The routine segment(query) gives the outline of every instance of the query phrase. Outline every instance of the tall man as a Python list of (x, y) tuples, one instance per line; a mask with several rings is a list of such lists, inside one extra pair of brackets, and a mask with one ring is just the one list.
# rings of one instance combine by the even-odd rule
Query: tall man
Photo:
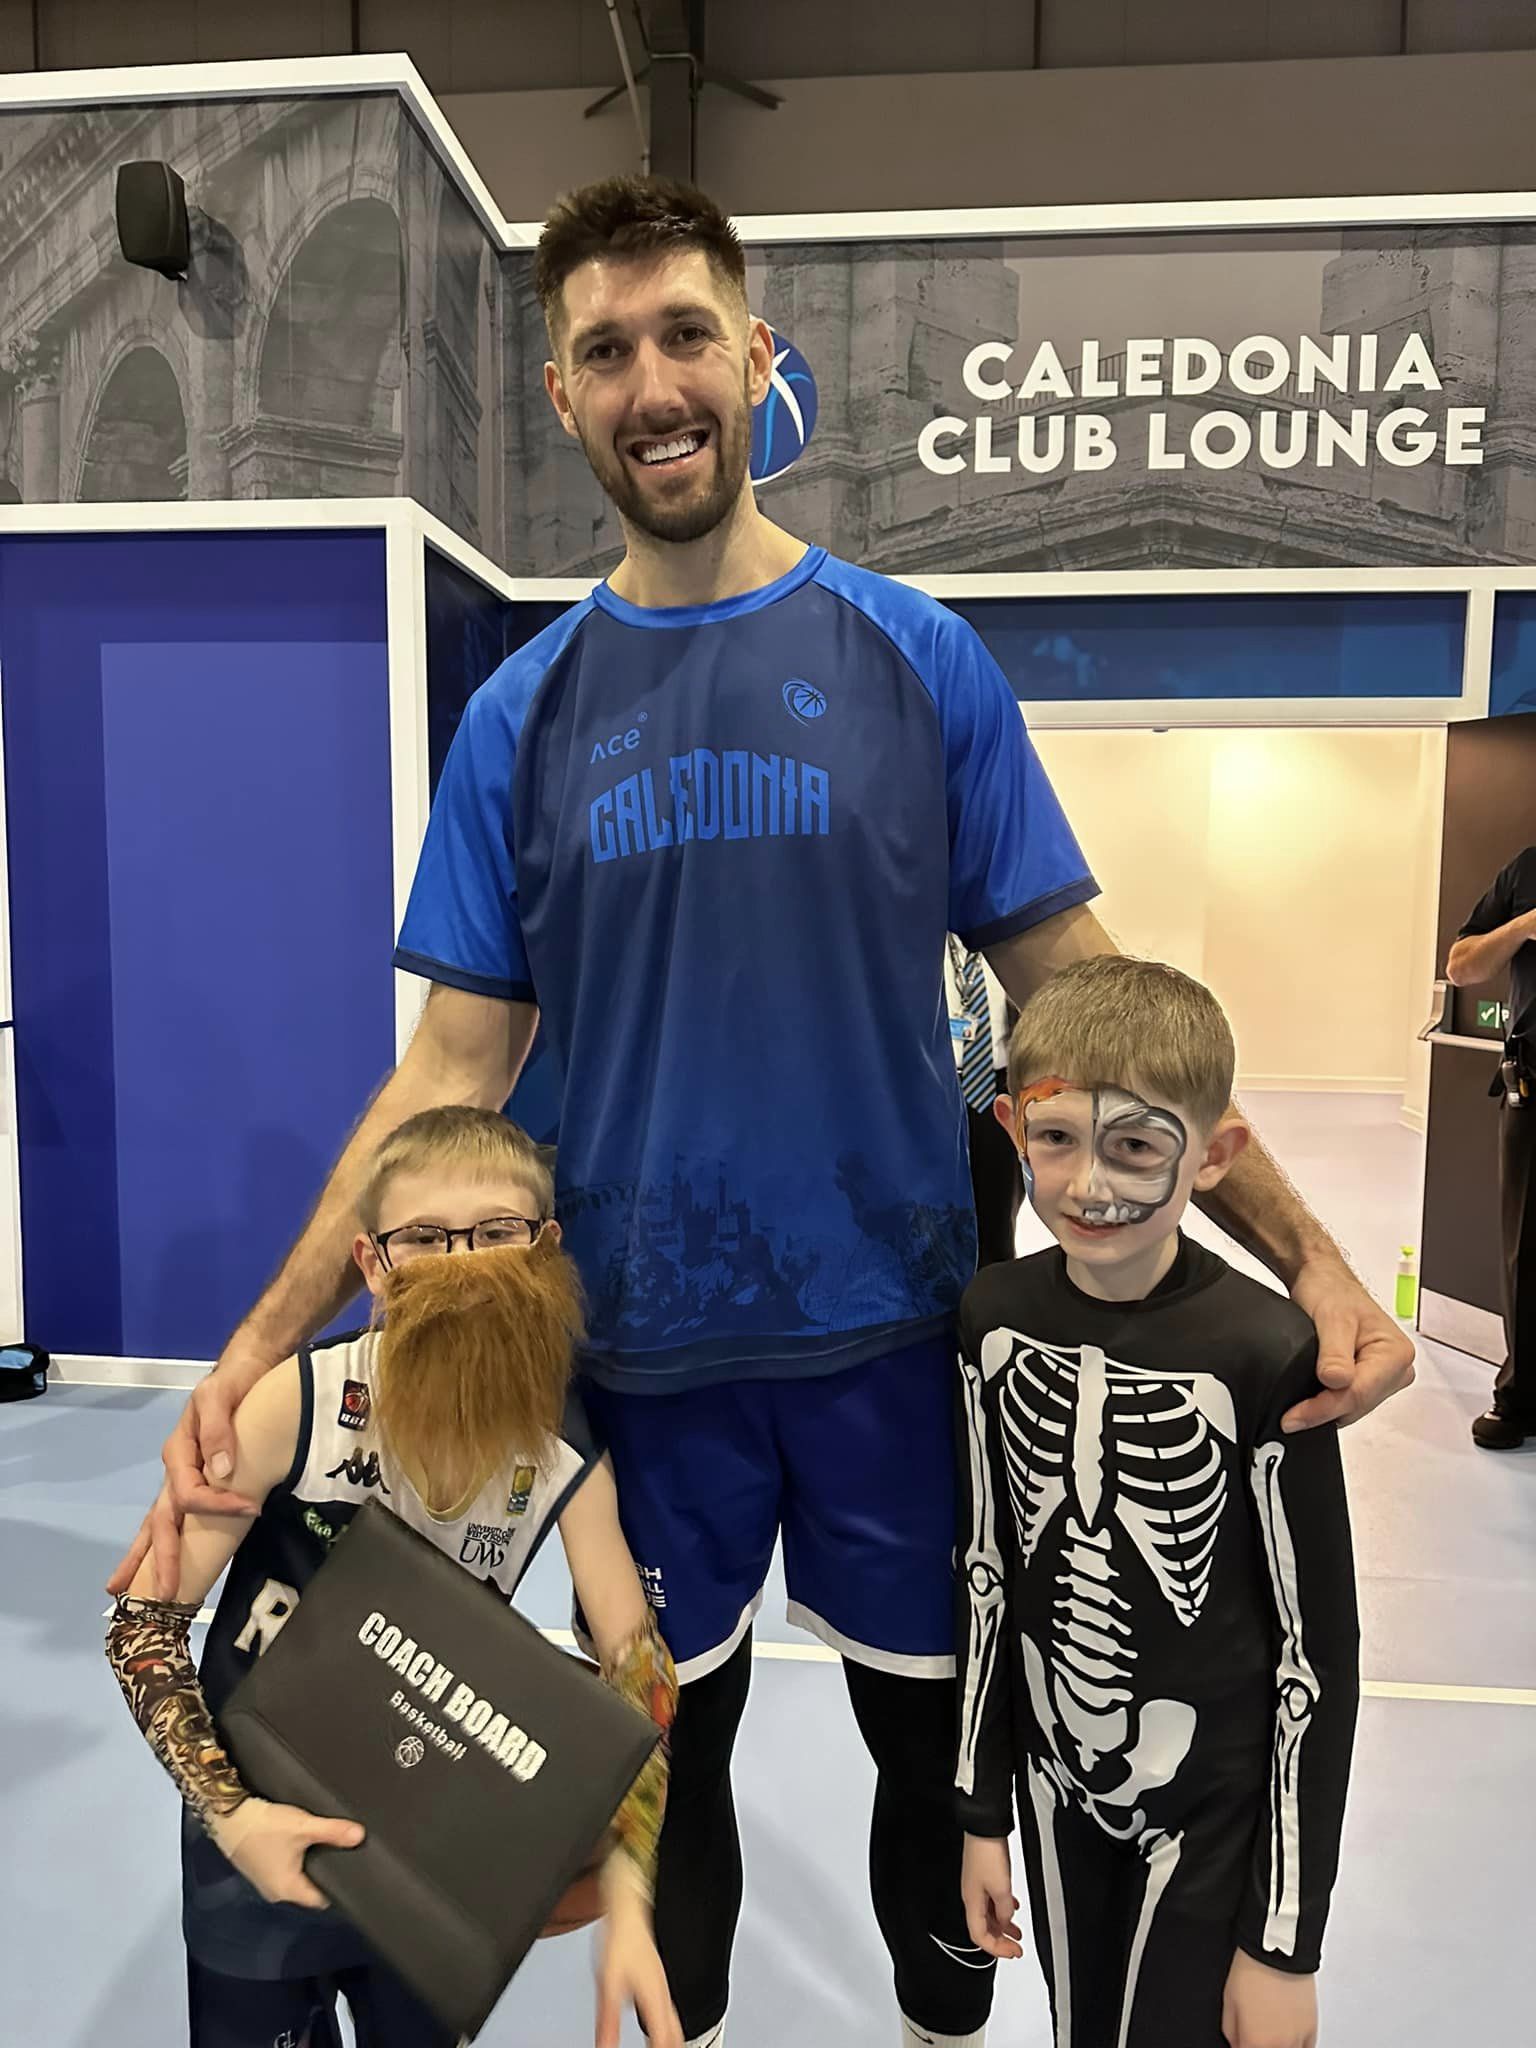
[[(1016, 1002), (1064, 962), (1114, 949), (1086, 905), (1096, 889), (1028, 741), (1008, 684), (969, 628), (937, 603), (804, 544), (759, 513), (748, 476), (752, 409), (770, 387), (772, 336), (747, 308), (744, 258), (728, 221), (703, 194), (664, 182), (619, 178), (562, 200), (546, 223), (535, 270), (549, 332), (548, 394), (619, 513), (627, 552), (609, 580), (500, 668), (471, 701), (439, 788), (395, 962), (433, 983), (418, 1033), (337, 1165), (308, 1228), (167, 1443), (168, 1486), (152, 1517), (156, 1553), (169, 1573), (179, 1509), (237, 1505), (217, 1488), (233, 1404), (342, 1304), (361, 1168), (381, 1132), (434, 1102), (504, 1103), (540, 1015), (562, 1077), (557, 1206), (591, 1298), (588, 1392), (613, 1458), (626, 1528), (684, 1679), (656, 1901), (658, 1937), (687, 2038), (720, 2042), (742, 1875), (728, 1765), (750, 1673), (750, 1623), (780, 1531), (794, 1616), (840, 1651), (856, 1722), (878, 1768), (870, 1876), (908, 2043), (980, 2044), (991, 1999), (990, 1969), (966, 1936), (951, 1799), (951, 1316), (975, 1260), (962, 1117), (942, 984), (945, 932), (982, 951)], [(1411, 1377), (1411, 1350), (1264, 1155), (1252, 1153), (1224, 1186), (1221, 1218), (1267, 1258), (1319, 1324), (1325, 1391), (1296, 1413), (1297, 1426), (1364, 1412)]]
[(1500, 1182), (1503, 1265), (1501, 1278), (1506, 1357), (1496, 1377), (1492, 1406), (1471, 1424), (1474, 1442), (1490, 1451), (1517, 1448), (1536, 1430), (1536, 847), (1527, 847), (1504, 868), (1471, 913), (1448, 957), (1447, 978), (1458, 987), (1489, 983), (1507, 967), (1510, 973), (1510, 1021), (1500, 1081)]

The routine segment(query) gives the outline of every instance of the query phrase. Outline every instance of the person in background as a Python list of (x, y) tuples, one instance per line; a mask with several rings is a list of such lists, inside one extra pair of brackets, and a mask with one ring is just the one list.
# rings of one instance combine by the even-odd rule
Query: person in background
[(1016, 1223), (1022, 1203), (1023, 1183), (1012, 1143), (993, 1112), (997, 1099), (1006, 1092), (1007, 1042), (1016, 1012), (980, 952), (969, 950), (951, 933), (947, 938), (944, 973), (952, 1046), (967, 1114), (970, 1172), (976, 1214), (979, 1268), (1014, 1257)]
[(1475, 1444), (1491, 1451), (1517, 1448), (1536, 1431), (1536, 1189), (1532, 1179), (1536, 1156), (1536, 848), (1525, 848), (1501, 871), (1467, 919), (1447, 961), (1446, 976), (1457, 988), (1484, 985), (1509, 969), (1510, 1005), (1504, 1062), (1489, 1092), (1501, 1096), (1499, 1154), (1502, 1250), (1502, 1306), (1507, 1355), (1496, 1377), (1492, 1404), (1470, 1427)]

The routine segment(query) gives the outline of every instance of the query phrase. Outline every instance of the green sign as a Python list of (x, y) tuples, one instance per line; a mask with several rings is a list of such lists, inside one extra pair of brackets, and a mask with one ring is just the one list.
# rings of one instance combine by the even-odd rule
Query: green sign
[(1476, 1020), (1478, 1029), (1503, 1030), (1505, 1020), (1501, 1004), (1496, 1001), (1479, 1000), (1476, 1005)]

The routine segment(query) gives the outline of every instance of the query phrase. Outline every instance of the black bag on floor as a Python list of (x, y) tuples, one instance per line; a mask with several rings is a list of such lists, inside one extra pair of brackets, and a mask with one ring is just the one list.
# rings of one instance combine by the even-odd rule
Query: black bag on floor
[(24, 1343), (0, 1347), (0, 1403), (30, 1398), (45, 1393), (50, 1359), (48, 1352), (40, 1346)]

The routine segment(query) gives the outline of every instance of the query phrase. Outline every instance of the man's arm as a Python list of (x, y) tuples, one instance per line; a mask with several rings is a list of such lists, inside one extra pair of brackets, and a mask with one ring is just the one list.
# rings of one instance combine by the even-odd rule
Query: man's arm
[(261, 1376), (292, 1354), (346, 1304), (358, 1287), (350, 1250), (359, 1226), (357, 1203), (370, 1164), (382, 1140), (407, 1117), (446, 1103), (498, 1108), (507, 1100), (532, 1042), (538, 1014), (531, 1004), (476, 995), (444, 984), (433, 984), (411, 1044), (363, 1116), (325, 1185), (308, 1223), (274, 1279), (228, 1341), (214, 1371), (195, 1390), (162, 1452), (168, 1480), (133, 1544), (107, 1584), (109, 1592), (124, 1592), (153, 1543), (157, 1585), (168, 1599), (178, 1579), (180, 1518), (191, 1511), (207, 1514), (252, 1513), (255, 1505), (227, 1486), (234, 1466), (233, 1413)]
[(1446, 970), (1447, 979), (1456, 987), (1469, 987), (1488, 983), (1506, 968), (1523, 945), (1536, 939), (1536, 910), (1518, 916), (1486, 933), (1464, 935), (1450, 949)]
[(237, 1362), (258, 1376), (310, 1339), (357, 1291), (358, 1275), (350, 1253), (358, 1227), (358, 1200), (373, 1159), (384, 1138), (404, 1120), (422, 1110), (451, 1104), (499, 1109), (509, 1097), (533, 1039), (538, 1014), (534, 1006), (480, 995), (434, 983), (408, 1049), (367, 1110), (337, 1162), (304, 1229), (278, 1273), (226, 1345), (218, 1370)]
[[(1224, 1181), (1200, 1205), (1219, 1225), (1281, 1278), (1317, 1327), (1320, 1351), (1318, 1376), (1325, 1391), (1300, 1405), (1287, 1420), (1290, 1428), (1356, 1419), (1413, 1381), (1413, 1344), (1351, 1274), (1344, 1254), (1255, 1136)], [(1020, 1005), (1054, 972), (1074, 961), (1120, 950), (1090, 909), (1080, 905), (983, 950), (1006, 991)]]

